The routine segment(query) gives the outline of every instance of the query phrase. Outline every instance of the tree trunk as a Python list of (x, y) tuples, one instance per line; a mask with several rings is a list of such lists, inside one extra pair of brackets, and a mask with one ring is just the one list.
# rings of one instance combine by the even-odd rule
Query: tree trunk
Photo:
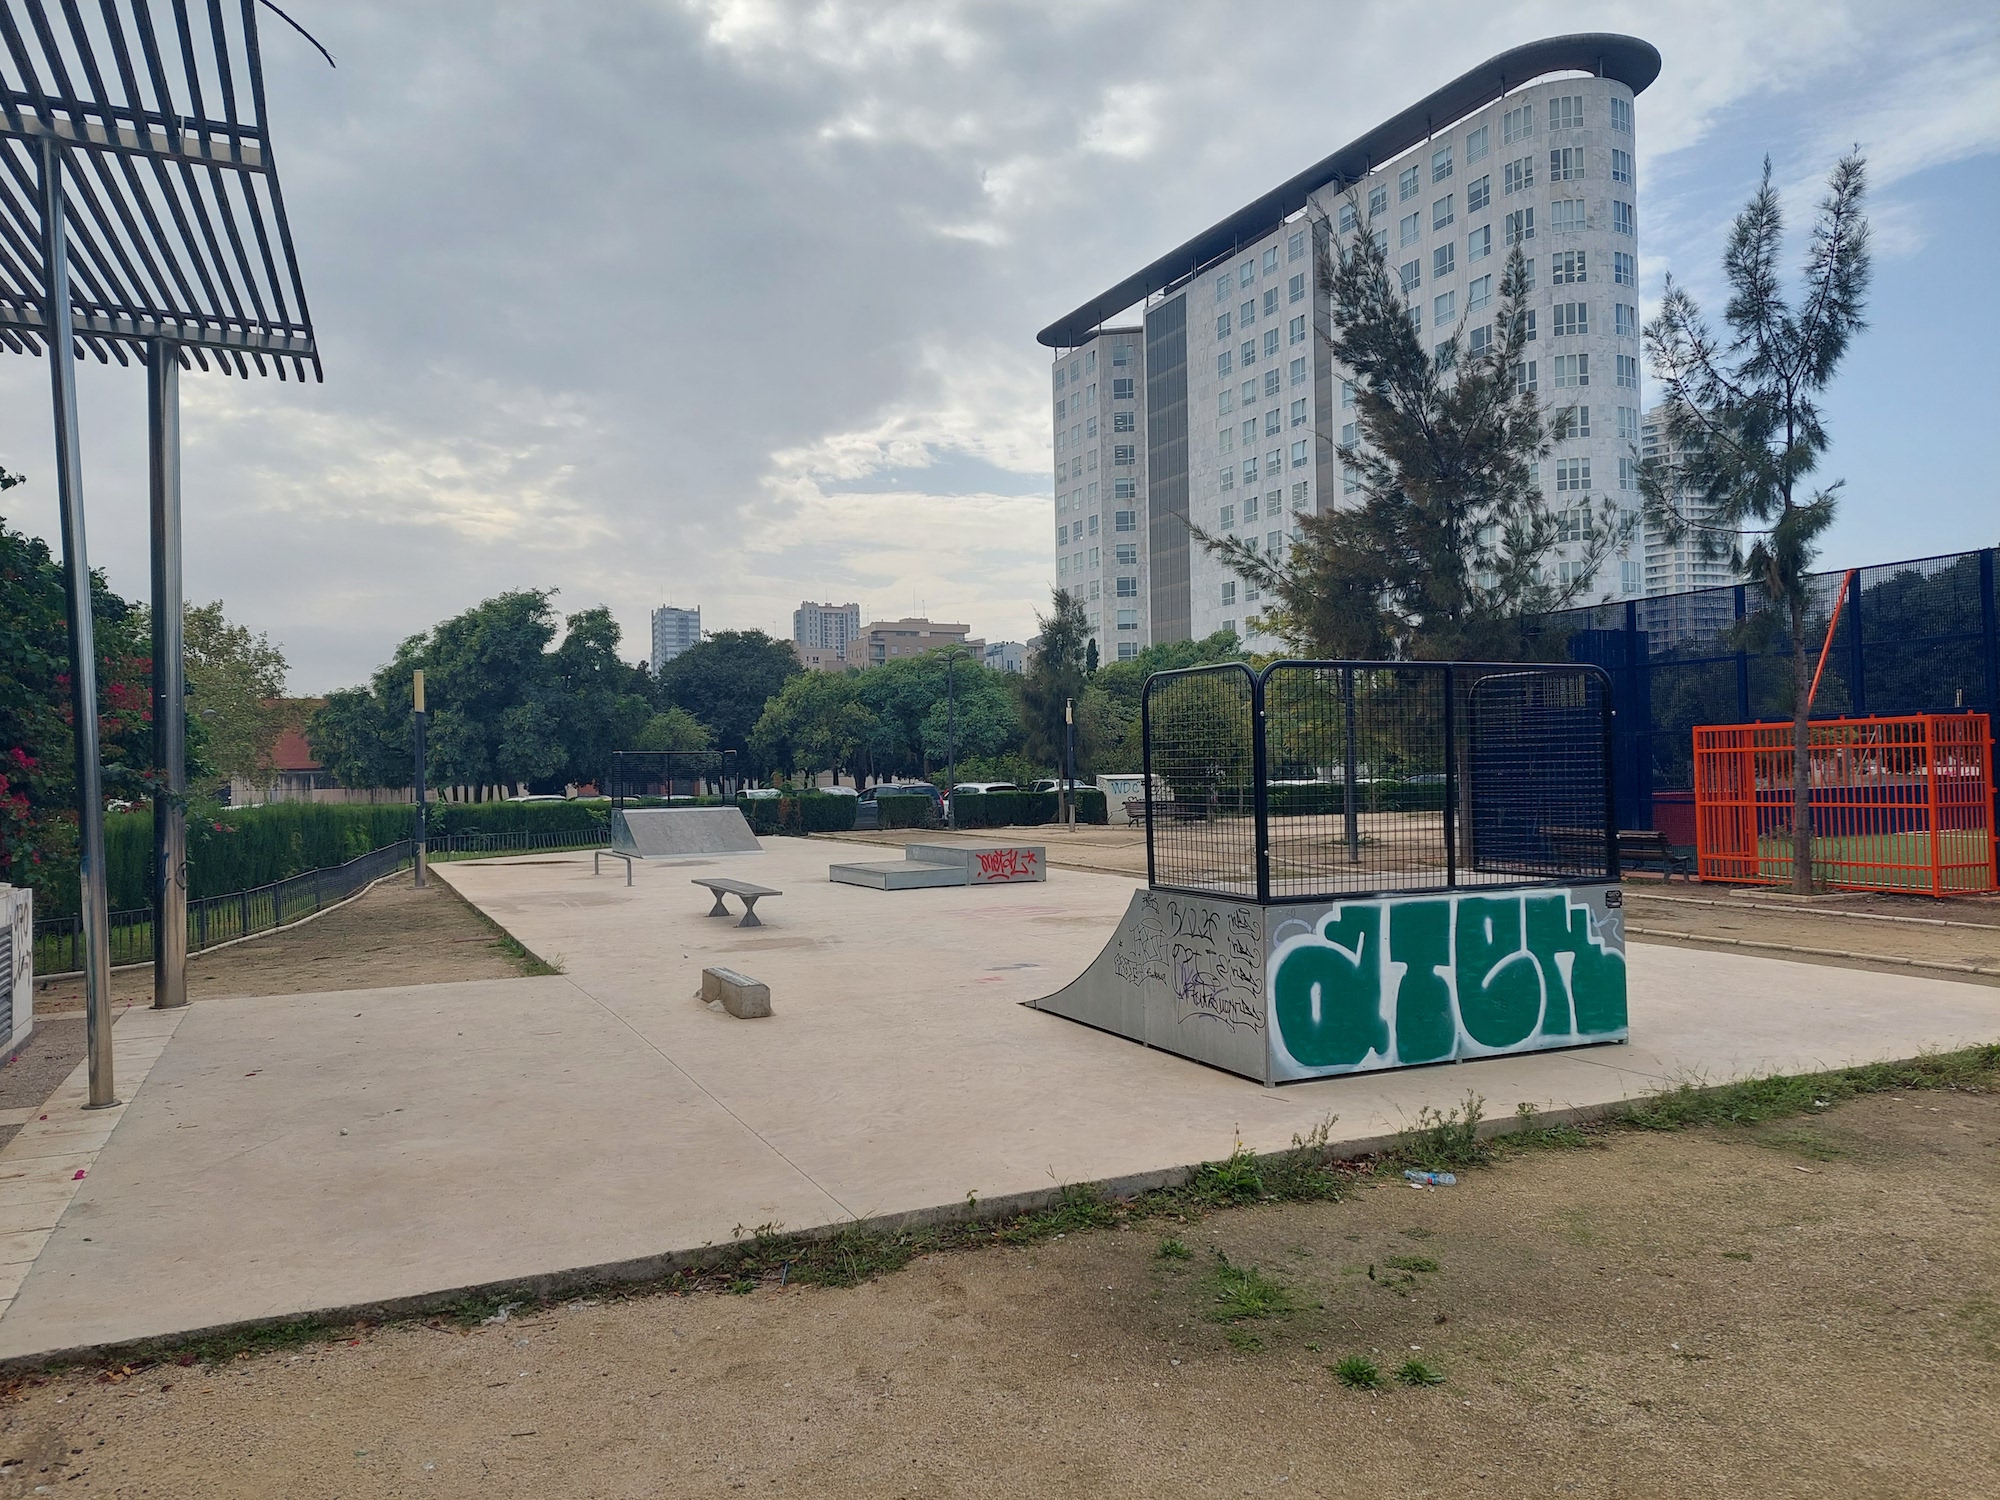
[(1805, 611), (1794, 604), (1791, 610), (1794, 689), (1794, 708), (1792, 774), (1792, 891), (1796, 894), (1809, 894), (1816, 888), (1813, 876), (1813, 833), (1810, 798), (1810, 680), (1805, 634)]

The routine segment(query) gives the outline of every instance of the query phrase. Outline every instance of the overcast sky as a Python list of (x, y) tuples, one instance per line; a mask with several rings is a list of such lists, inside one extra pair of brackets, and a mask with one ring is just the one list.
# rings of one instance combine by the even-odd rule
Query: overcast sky
[[(1626, 30), (1659, 47), (1665, 70), (1637, 104), (1643, 289), (1649, 314), (1668, 269), (1712, 300), (1719, 236), (1770, 152), (1800, 225), (1827, 164), (1857, 140), (1873, 159), (1879, 256), (1873, 317), (1828, 405), (1836, 441), (1824, 475), (1848, 480), (1828, 567), (2000, 543), (1990, 452), (2000, 204), (2000, 24), (1990, 0), (1944, 3), (1458, 4), (1260, 3), (649, 0), (523, 3), (285, 0), (339, 61), (335, 71), (268, 13), (263, 28), (276, 154), (327, 371), (323, 387), (194, 375), (183, 381), (188, 592), (284, 644), (298, 693), (361, 681), (403, 637), (504, 588), (555, 587), (564, 610), (610, 604), (634, 661), (648, 655), (647, 609), (699, 603), (705, 626), (788, 632), (799, 599), (860, 600), (865, 618), (925, 612), (994, 639), (1026, 637), (1050, 586), (1047, 360), (1034, 331), (1178, 242), (1499, 50), (1573, 29)], [(142, 373), (88, 366), (83, 381), (84, 476), (92, 558), (129, 597), (146, 592)], [(0, 503), (11, 524), (55, 537), (45, 362), (0, 358), (0, 464), (31, 476)]]

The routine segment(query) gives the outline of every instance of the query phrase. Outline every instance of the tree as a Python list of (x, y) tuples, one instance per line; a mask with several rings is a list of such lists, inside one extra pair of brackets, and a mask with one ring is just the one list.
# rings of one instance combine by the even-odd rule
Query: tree
[(713, 745), (713, 737), (709, 730), (684, 709), (671, 705), (666, 710), (651, 715), (634, 739), (630, 748), (642, 751), (693, 753), (709, 751)]
[(666, 701), (684, 708), (713, 733), (716, 749), (731, 749), (750, 757), (750, 736), (766, 704), (788, 681), (803, 670), (789, 643), (752, 631), (716, 631), (666, 664), (660, 674), (660, 689)]
[(269, 784), (273, 768), (273, 751), (280, 735), (301, 723), (300, 705), (283, 698), (288, 667), (281, 647), (226, 618), (222, 600), (205, 604), (184, 607), (184, 660), (189, 692), (189, 721), (199, 725), (205, 737), (209, 782), (220, 784), (235, 778), (257, 786)]
[(898, 776), (924, 777), (949, 761), (953, 745), (948, 720), (956, 718), (956, 753), (961, 760), (993, 756), (1017, 747), (1021, 723), (1003, 677), (959, 649), (947, 648), (869, 668), (853, 676), (858, 698), (873, 716), (862, 753), (869, 773), (879, 777)]
[(1134, 658), (1105, 665), (1093, 674), (1079, 706), (1080, 738), (1092, 747), (1088, 763), (1093, 774), (1138, 771), (1142, 763), (1141, 698), (1146, 680), (1154, 673), (1222, 662), (1246, 660), (1236, 633), (1225, 629), (1203, 639), (1156, 643), (1141, 650)]
[(1791, 838), (1794, 892), (1813, 890), (1809, 771), (1810, 651), (1808, 570), (1835, 511), (1840, 482), (1807, 493), (1807, 484), (1829, 442), (1817, 403), (1863, 321), (1871, 267), (1868, 224), (1862, 213), (1867, 171), (1857, 150), (1835, 164), (1813, 228), (1796, 304), (1786, 297), (1779, 267), (1784, 221), (1767, 156), (1759, 188), (1732, 225), (1722, 264), (1731, 295), (1724, 309), (1728, 339), (1713, 335), (1692, 296), (1669, 277), (1659, 314), (1644, 329), (1648, 356), (1665, 388), (1665, 454), (1641, 465), (1641, 488), (1649, 517), (1670, 539), (1695, 535), (1706, 556), (1727, 558), (1789, 618), (1791, 646), (1793, 738)]
[(1065, 707), (1082, 695), (1086, 679), (1089, 626), (1081, 597), (1059, 587), (1052, 592), (1051, 612), (1037, 617), (1040, 646), (1019, 683), (1023, 737), (1027, 755), (1058, 766), (1064, 765), (1066, 740)]
[(560, 714), (555, 734), (562, 750), (560, 773), (543, 773), (552, 789), (556, 783), (604, 784), (612, 752), (630, 749), (654, 716), (645, 673), (619, 658), (620, 629), (608, 608), (599, 606), (567, 616), (563, 640), (549, 658), (549, 700)]
[[(1523, 617), (1568, 605), (1587, 589), (1603, 559), (1626, 535), (1610, 499), (1594, 514), (1584, 505), (1559, 514), (1546, 503), (1531, 466), (1549, 451), (1552, 433), (1575, 419), (1573, 406), (1554, 410), (1549, 423), (1521, 371), (1527, 336), (1528, 274), (1518, 248), (1507, 260), (1490, 344), (1470, 350), (1460, 329), (1434, 350), (1425, 350), (1384, 248), (1363, 231), (1322, 251), (1317, 274), (1331, 311), (1326, 337), (1333, 359), (1353, 374), (1360, 443), (1336, 448), (1339, 462), (1359, 485), (1360, 503), (1298, 517), (1292, 550), (1274, 557), (1235, 537), (1216, 537), (1190, 525), (1198, 543), (1274, 601), (1256, 620), (1303, 654), (1344, 658), (1508, 659), (1526, 654)], [(1581, 563), (1562, 582), (1550, 579), (1550, 555), (1565, 539), (1576, 542)]]
[(876, 716), (861, 700), (856, 674), (840, 672), (803, 672), (787, 680), (779, 692), (767, 702), (750, 738), (753, 750), (764, 763), (796, 770), (809, 779), (821, 770), (832, 770), (837, 778), (842, 767), (856, 768), (863, 759), (876, 726)]

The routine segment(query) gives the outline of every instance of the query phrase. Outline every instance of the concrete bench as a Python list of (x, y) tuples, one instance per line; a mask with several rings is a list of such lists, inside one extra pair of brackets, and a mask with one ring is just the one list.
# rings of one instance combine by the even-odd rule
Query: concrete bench
[(633, 883), (633, 869), (635, 861), (639, 856), (613, 848), (600, 848), (593, 851), (593, 877), (601, 873), (601, 858), (607, 854), (623, 860), (626, 866), (626, 884), (630, 887)]
[(742, 899), (744, 915), (737, 925), (741, 927), (754, 927), (763, 925), (754, 912), (757, 899), (782, 895), (780, 891), (733, 879), (696, 877), (690, 882), (707, 889), (715, 896), (714, 905), (706, 915), (710, 917), (727, 916), (729, 912), (724, 899), (725, 895), (734, 895)]
[(728, 1014), (739, 1019), (768, 1018), (772, 1013), (769, 986), (737, 971), (718, 967), (703, 969), (701, 998), (705, 1004), (718, 1005)]

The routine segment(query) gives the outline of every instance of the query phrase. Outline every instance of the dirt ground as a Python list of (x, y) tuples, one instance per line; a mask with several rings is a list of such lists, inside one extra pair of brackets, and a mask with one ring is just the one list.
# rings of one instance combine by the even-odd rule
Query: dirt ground
[[(209, 1367), (152, 1366), (115, 1382), (84, 1372), (18, 1390), (0, 1416), (0, 1496), (884, 1496), (1894, 1496), (1995, 1494), (2000, 1458), (2000, 1096), (1915, 1091), (1753, 1129), (1610, 1135), (1602, 1146), (1521, 1156), (1441, 1190), (1368, 1185), (1347, 1202), (1234, 1209), (1197, 1222), (1088, 1233), (1036, 1247), (937, 1255), (855, 1290), (793, 1289), (575, 1304), (473, 1328), (401, 1326)], [(1444, 1377), (1436, 1388), (1346, 1388), (1329, 1367), (1358, 1354), (1387, 1371), (1420, 1358)], [(1227, 1267), (1264, 1289), (1268, 1317), (1215, 1322)], [(1161, 1257), (1170, 1231), (1191, 1253)]]

